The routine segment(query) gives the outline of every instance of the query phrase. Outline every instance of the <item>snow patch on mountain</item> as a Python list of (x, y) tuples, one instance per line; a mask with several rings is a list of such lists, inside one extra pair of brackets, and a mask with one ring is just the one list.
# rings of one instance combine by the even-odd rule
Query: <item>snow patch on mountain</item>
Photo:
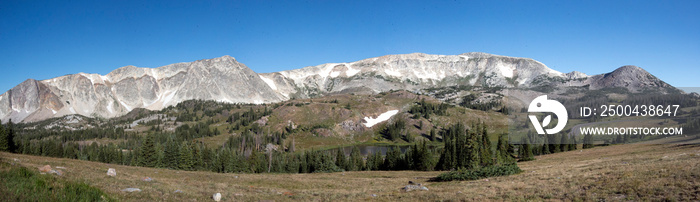
[(99, 75), (102, 80), (106, 82), (110, 81), (109, 77), (101, 75)]
[(277, 88), (273, 80), (267, 78), (262, 76), (263, 75), (259, 75), (259, 76), (268, 86), (274, 90), (277, 90)]
[(348, 66), (347, 65), (348, 69), (345, 73), (346, 73), (346, 76), (350, 77), (355, 75), (361, 71), (358, 69), (354, 69), (350, 67), (352, 66)]
[(365, 122), (364, 125), (369, 128), (379, 123), (386, 121), (398, 113), (398, 110), (391, 110), (381, 114), (376, 118), (366, 117), (364, 117)]
[(79, 73), (80, 75), (90, 80), (90, 81), (94, 86), (95, 82), (92, 77), (87, 75), (83, 73)]
[(399, 72), (391, 69), (387, 69), (383, 71), (388, 75), (396, 77), (400, 77), (403, 75)]
[(498, 66), (498, 70), (500, 70), (501, 75), (503, 75), (505, 77), (512, 78), (513, 76), (513, 72), (515, 69), (515, 68), (511, 66), (508, 66), (501, 64), (499, 65)]

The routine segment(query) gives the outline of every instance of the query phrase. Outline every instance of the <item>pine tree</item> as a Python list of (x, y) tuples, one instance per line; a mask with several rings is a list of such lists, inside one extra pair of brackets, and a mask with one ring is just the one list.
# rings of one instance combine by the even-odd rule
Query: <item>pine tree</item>
[(437, 139), (435, 129), (431, 129), (430, 132), (430, 140), (432, 141), (436, 141)]
[(147, 135), (144, 140), (142, 144), (140, 149), (140, 153), (141, 157), (139, 159), (139, 165), (146, 167), (153, 167), (156, 165), (157, 161), (157, 153), (155, 145), (155, 137), (152, 135)]
[(439, 159), (438, 163), (436, 167), (440, 170), (448, 170), (460, 167), (457, 160), (460, 159), (459, 154), (463, 145), (461, 141), (461, 137), (466, 135), (466, 130), (460, 122), (456, 124), (451, 126), (443, 132), (442, 137), (443, 135), (444, 150), (441, 155)]
[(343, 169), (347, 167), (347, 159), (344, 152), (342, 148), (339, 148), (336, 153), (336, 159), (335, 163), (337, 167), (342, 168), (344, 168)]
[(577, 149), (577, 145), (576, 138), (574, 137), (572, 137), (570, 141), (572, 142), (568, 145), (568, 150), (571, 151), (573, 151)]
[(165, 168), (176, 169), (180, 168), (179, 167), (180, 154), (179, 150), (180, 148), (178, 145), (172, 138), (168, 138), (167, 142), (165, 143), (164, 152), (163, 162), (162, 163)]
[(592, 136), (590, 135), (585, 135), (583, 141), (583, 149), (593, 148), (591, 147), (593, 147), (593, 143)]
[(389, 150), (387, 151), (383, 166), (382, 165), (383, 169), (388, 170), (398, 170), (398, 166), (401, 156), (400, 149), (397, 145), (393, 147), (389, 148)]
[(179, 153), (179, 159), (178, 164), (179, 164), (178, 168), (184, 170), (191, 170), (194, 164), (194, 162), (191, 150), (187, 143), (188, 142), (184, 142), (180, 144)]
[(568, 146), (570, 143), (568, 138), (568, 134), (562, 134), (562, 136), (560, 142), (560, 150), (563, 152), (565, 152), (569, 150), (569, 146)]
[(551, 154), (549, 147), (549, 142), (547, 137), (545, 135), (543, 146), (542, 144), (541, 150), (541, 154), (543, 155), (547, 154)]
[(14, 133), (12, 129), (13, 125), (10, 119), (6, 127), (3, 127), (1, 123), (0, 126), (0, 151), (12, 152), (16, 152), (16, 148), (14, 140)]
[[(480, 152), (483, 151), (481, 138), (476, 132), (478, 131), (472, 131), (474, 132), (469, 132), (465, 143), (466, 145), (465, 151), (464, 154), (466, 154), (465, 163), (463, 166), (468, 169), (474, 169), (479, 167), (482, 161), (481, 160), (481, 156)], [(472, 127), (475, 128), (477, 127)]]
[(511, 153), (508, 151), (510, 146), (509, 146), (507, 138), (507, 135), (503, 134), (498, 139), (496, 155), (497, 157), (497, 164), (502, 164), (500, 165), (507, 164), (515, 161), (512, 158)]
[(0, 125), (0, 151), (4, 151), (8, 152), (9, 150), (9, 146), (8, 135), (6, 131), (2, 125), (1, 123)]
[(521, 161), (527, 161), (534, 160), (534, 157), (531, 145), (529, 141), (529, 138), (525, 137), (523, 137), (519, 150), (519, 155), (518, 155)]
[(414, 169), (414, 158), (413, 158), (416, 148), (413, 146), (409, 146), (404, 155), (402, 156), (401, 161), (399, 168), (401, 170), (410, 170)]
[(414, 166), (413, 168), (414, 170), (427, 171), (433, 170), (434, 165), (433, 156), (430, 150), (427, 146), (425, 141), (424, 140), (419, 148), (415, 143), (413, 148), (415, 148), (414, 153), (412, 154)]
[(6, 131), (7, 135), (6, 134), (8, 149), (9, 152), (16, 152), (17, 148), (17, 146), (14, 140), (15, 135), (14, 132), (14, 124), (12, 121), (12, 119), (9, 119), (6, 127)]
[(350, 155), (350, 163), (351, 165), (349, 170), (351, 171), (355, 171), (362, 170), (364, 167), (364, 162), (362, 158), (362, 156), (358, 148), (354, 146)]
[[(308, 152), (304, 152), (303, 154), (299, 154), (300, 163), (299, 168), (299, 173), (309, 173), (309, 163), (307, 158), (308, 154)], [(345, 165), (348, 165), (349, 167), (349, 163)], [(347, 167), (346, 170), (349, 170)]]
[(481, 166), (485, 166), (492, 165), (493, 163), (493, 155), (491, 149), (491, 145), (485, 125), (485, 124), (481, 123), (479, 128), (479, 132), (481, 140), (480, 155), (481, 153), (480, 160)]
[(155, 167), (162, 168), (166, 167), (165, 166), (164, 163), (165, 153), (165, 149), (163, 145), (158, 143), (156, 143), (157, 159), (157, 161)]
[(560, 147), (559, 139), (556, 138), (556, 134), (550, 134), (552, 135), (548, 135), (549, 142), (548, 147), (550, 153), (556, 153), (560, 152)]
[(192, 169), (195, 170), (202, 170), (205, 168), (204, 161), (204, 152), (203, 154), (205, 148), (200, 144), (193, 144), (192, 157), (193, 155), (194, 164)]

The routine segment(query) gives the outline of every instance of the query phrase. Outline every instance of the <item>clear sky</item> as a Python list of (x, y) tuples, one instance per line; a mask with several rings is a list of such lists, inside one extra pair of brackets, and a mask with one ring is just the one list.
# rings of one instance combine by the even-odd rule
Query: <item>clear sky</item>
[(609, 72), (622, 65), (637, 65), (675, 86), (700, 86), (700, 1), (557, 1), (243, 1), (87, 1), (14, 1), (2, 0), (0, 6), (0, 94), (29, 78), (40, 80), (81, 72), (105, 74), (121, 66), (157, 67), (169, 64), (230, 55), (259, 73), (281, 71), (332, 62), (350, 62), (384, 55), (420, 52), (431, 54), (459, 54), (467, 52), (482, 52), (535, 59), (560, 72), (580, 71), (590, 75)]

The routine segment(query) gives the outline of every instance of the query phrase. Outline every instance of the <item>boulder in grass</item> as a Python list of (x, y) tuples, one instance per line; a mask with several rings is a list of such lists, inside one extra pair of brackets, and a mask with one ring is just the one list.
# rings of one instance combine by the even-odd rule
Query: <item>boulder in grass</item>
[(122, 189), (121, 191), (126, 192), (141, 192), (141, 189), (137, 188), (124, 188), (126, 189)]
[(60, 176), (64, 175), (62, 174), (64, 173), (60, 170), (52, 170), (47, 173), (52, 174), (54, 174)]
[(221, 199), (221, 194), (219, 193), (215, 193), (212, 197), (214, 201), (220, 201)]
[(42, 167), (40, 167), (38, 168), (40, 172), (47, 173), (51, 171), (52, 169), (50, 165), (46, 165)]
[(427, 191), (428, 191), (428, 188), (424, 186), (420, 185), (422, 184), (418, 184), (416, 185), (407, 185), (401, 189), (404, 190), (402, 191), (409, 192), (414, 190)]
[(110, 176), (115, 177), (116, 175), (116, 170), (113, 168), (109, 168), (107, 172), (107, 175)]

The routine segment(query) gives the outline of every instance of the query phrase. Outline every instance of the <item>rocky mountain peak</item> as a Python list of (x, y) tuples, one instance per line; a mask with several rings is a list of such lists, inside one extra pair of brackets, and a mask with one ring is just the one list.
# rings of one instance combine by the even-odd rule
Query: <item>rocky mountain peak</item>
[(664, 89), (672, 86), (662, 81), (645, 70), (639, 67), (631, 65), (627, 65), (618, 68), (612, 72), (592, 77), (591, 84), (591, 89), (597, 89), (613, 87), (623, 87), (633, 92), (637, 92), (646, 89), (652, 88), (659, 89), (657, 88)]
[(573, 72), (566, 73), (565, 76), (569, 79), (579, 79), (586, 78), (589, 76), (584, 73), (577, 71), (571, 71)]

